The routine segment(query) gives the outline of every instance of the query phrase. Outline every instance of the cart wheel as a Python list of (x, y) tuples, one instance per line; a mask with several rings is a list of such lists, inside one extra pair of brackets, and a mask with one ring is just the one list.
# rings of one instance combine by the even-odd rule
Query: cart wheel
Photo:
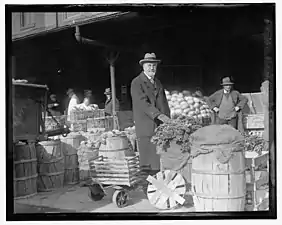
[(128, 202), (129, 198), (129, 196), (127, 192), (128, 191), (122, 190), (116, 190), (113, 195), (112, 200), (113, 202), (117, 207), (122, 208), (126, 206)]
[(97, 184), (93, 184), (89, 186), (88, 195), (89, 196), (91, 200), (95, 201), (99, 201), (102, 200), (105, 195), (103, 191), (99, 185)]

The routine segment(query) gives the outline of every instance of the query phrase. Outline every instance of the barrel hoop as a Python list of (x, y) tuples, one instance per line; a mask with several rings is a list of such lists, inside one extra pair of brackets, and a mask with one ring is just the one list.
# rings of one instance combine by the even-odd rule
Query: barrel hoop
[(217, 171), (212, 171), (198, 170), (192, 169), (191, 172), (197, 174), (215, 175), (240, 175), (245, 173), (245, 169), (240, 171), (230, 172), (225, 172), (227, 171), (223, 172)]
[(129, 148), (123, 148), (123, 149), (109, 150), (99, 150), (99, 152), (115, 152), (122, 151), (129, 150)]
[(19, 164), (31, 162), (35, 162), (38, 160), (35, 158), (31, 159), (28, 159), (24, 160), (14, 161), (14, 164)]
[(222, 195), (220, 196), (214, 196), (201, 193), (196, 193), (198, 192), (194, 193), (193, 191), (193, 194), (194, 196), (206, 199), (238, 199), (245, 198), (245, 195), (239, 196)]
[(39, 176), (52, 176), (59, 175), (64, 173), (64, 171), (59, 171), (61, 172), (46, 173), (39, 173)]
[(59, 161), (64, 160), (64, 157), (60, 157), (58, 158), (52, 159), (48, 161), (38, 161), (38, 164), (47, 164), (59, 162)]
[(38, 175), (37, 173), (31, 176), (26, 177), (14, 178), (14, 181), (22, 181), (35, 178), (39, 176)]
[(63, 169), (66, 170), (70, 170), (79, 169), (79, 166), (75, 166), (77, 167), (72, 167), (71, 169), (71, 167)]

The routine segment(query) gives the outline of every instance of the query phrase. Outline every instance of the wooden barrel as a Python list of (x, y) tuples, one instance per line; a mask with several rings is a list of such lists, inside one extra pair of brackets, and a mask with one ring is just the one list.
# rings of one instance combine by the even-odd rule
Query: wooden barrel
[(77, 184), (79, 181), (79, 167), (77, 151), (83, 138), (83, 136), (79, 134), (73, 133), (71, 133), (66, 136), (68, 137), (61, 138), (63, 151), (65, 158), (65, 170), (64, 183), (67, 184)]
[[(194, 194), (193, 198), (196, 211), (244, 211), (246, 190), (245, 169), (245, 159), (242, 151), (240, 152), (233, 152), (232, 158), (226, 163), (220, 163), (217, 159), (217, 153), (214, 151), (207, 154), (201, 154), (192, 159), (192, 191)], [(210, 146), (212, 148), (217, 146)]]
[(64, 157), (63, 152), (61, 146), (61, 140), (50, 140), (48, 141), (39, 142), (36, 146), (38, 165), (38, 173), (39, 173), (37, 185), (40, 192), (56, 190), (57, 189), (63, 187), (64, 181)]
[(99, 149), (99, 156), (103, 156), (109, 158), (123, 159), (128, 156), (133, 156), (135, 155), (134, 151), (129, 148), (129, 141), (127, 137), (125, 136), (119, 136), (117, 137), (108, 137), (106, 141), (106, 144), (101, 144), (101, 145)]
[(36, 194), (37, 192), (37, 162), (35, 144), (33, 143), (30, 143), (26, 144), (14, 144), (13, 149), (14, 149), (13, 153), (14, 161), (14, 199), (17, 199), (30, 197)]
[(187, 152), (182, 153), (181, 148), (181, 146), (175, 143), (177, 142), (173, 141), (172, 141), (169, 146), (164, 150), (166, 151), (161, 152), (160, 157), (160, 163), (161, 171), (168, 170), (173, 170), (181, 174), (183, 177), (187, 186), (188, 191), (189, 190), (191, 185), (191, 176), (192, 160), (190, 157), (189, 153)]

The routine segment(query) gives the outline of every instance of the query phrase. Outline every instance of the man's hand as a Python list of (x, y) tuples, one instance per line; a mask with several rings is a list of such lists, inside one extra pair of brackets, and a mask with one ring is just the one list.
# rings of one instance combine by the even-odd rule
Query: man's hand
[(163, 114), (162, 114), (158, 116), (158, 119), (163, 122), (166, 123), (172, 120), (167, 116)]
[(237, 106), (235, 108), (236, 113), (237, 112), (241, 109)]
[(213, 109), (216, 113), (219, 112), (219, 108), (215, 107)]

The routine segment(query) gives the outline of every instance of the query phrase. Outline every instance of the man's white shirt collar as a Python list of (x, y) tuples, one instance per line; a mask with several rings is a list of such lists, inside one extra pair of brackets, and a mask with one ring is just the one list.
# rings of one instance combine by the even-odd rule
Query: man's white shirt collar
[(150, 81), (153, 80), (154, 82), (154, 77), (152, 78), (145, 73), (145, 71), (143, 71), (144, 73)]
[(223, 90), (225, 94), (230, 93), (230, 90), (228, 93), (225, 89)]

